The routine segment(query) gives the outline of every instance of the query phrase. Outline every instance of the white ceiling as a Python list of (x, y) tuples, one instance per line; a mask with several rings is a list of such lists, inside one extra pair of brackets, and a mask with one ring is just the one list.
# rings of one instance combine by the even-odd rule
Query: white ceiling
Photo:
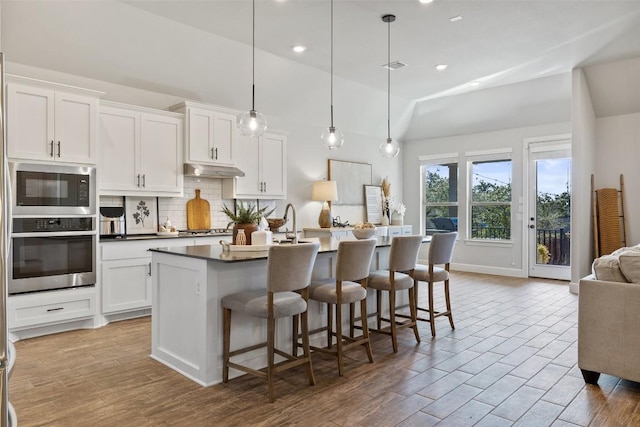
[[(574, 67), (640, 57), (640, 0), (436, 0), (430, 4), (422, 4), (415, 0), (334, 0), (334, 73), (337, 78), (384, 93), (387, 89), (386, 70), (380, 66), (387, 62), (387, 25), (381, 21), (382, 14), (393, 13), (398, 19), (391, 26), (391, 61), (401, 60), (409, 66), (391, 73), (392, 97), (404, 99), (414, 109), (405, 113), (403, 139), (414, 139), (570, 120), (570, 72)], [(74, 13), (79, 9), (107, 9), (104, 3), (90, 6), (86, 3), (53, 1), (40, 3), (2, 0), (3, 42), (17, 62), (55, 70), (173, 94), (206, 94), (210, 82), (178, 75), (189, 68), (204, 67), (204, 57), (215, 61), (217, 52), (202, 50), (203, 43), (177, 47), (170, 34), (153, 34), (154, 28), (140, 28), (138, 39), (127, 45), (125, 26), (132, 26), (119, 9), (108, 17), (121, 24), (111, 27), (112, 36), (100, 38), (100, 53), (83, 44), (99, 39), (71, 32), (94, 30), (88, 21), (83, 25)], [(256, 5), (256, 45), (258, 49), (325, 73), (329, 71), (329, 35), (330, 3), (326, 0), (257, 0)], [(246, 45), (251, 45), (251, 2), (247, 0), (163, 1), (127, 1), (120, 2), (139, 12), (145, 12)], [(151, 49), (134, 52), (129, 49), (147, 39), (161, 40), (170, 48), (190, 52), (197, 48), (203, 62), (171, 64), (159, 70), (151, 55), (172, 54)], [(4, 30), (22, 36), (19, 28), (28, 28), (29, 22), (8, 22), (12, 14), (26, 10), (20, 19), (36, 14), (46, 6), (37, 23), (39, 33), (35, 42), (9, 40)], [(594, 95), (594, 107), (600, 116), (637, 106), (609, 106)], [(68, 18), (49, 28), (41, 28), (56, 4)], [(245, 57), (225, 64), (230, 73), (244, 72), (250, 63)], [(308, 50), (299, 56), (289, 49), (295, 42), (306, 45)], [(131, 60), (117, 65), (119, 54), (124, 51)], [(73, 49), (85, 56), (86, 60), (71, 59)], [(437, 71), (434, 66), (441, 63), (450, 65), (445, 71)], [(464, 19), (451, 23), (448, 18), (457, 15)], [(472, 81), (482, 82), (479, 87), (469, 86)], [(140, 55), (149, 55), (149, 61), (139, 59)], [(113, 47), (106, 43), (109, 38), (113, 39)], [(32, 23), (32, 38), (37, 25)]]

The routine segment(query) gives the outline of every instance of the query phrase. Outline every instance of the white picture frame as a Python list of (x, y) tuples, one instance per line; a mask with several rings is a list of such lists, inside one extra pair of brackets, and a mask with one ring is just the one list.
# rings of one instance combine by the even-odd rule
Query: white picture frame
[(126, 235), (145, 234), (155, 234), (158, 230), (158, 221), (157, 198), (153, 197), (138, 197), (133, 196), (129, 197), (125, 197), (125, 211)]
[(374, 224), (381, 224), (382, 220), (382, 187), (373, 185), (364, 185), (364, 190), (366, 206), (366, 210), (367, 222)]

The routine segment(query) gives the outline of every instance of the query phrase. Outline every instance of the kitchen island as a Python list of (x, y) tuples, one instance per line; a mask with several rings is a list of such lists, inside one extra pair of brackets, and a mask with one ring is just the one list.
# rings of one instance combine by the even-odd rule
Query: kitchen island
[[(243, 252), (223, 251), (221, 245), (203, 245), (201, 246), (173, 247), (152, 249), (152, 348), (151, 357), (204, 386), (216, 384), (222, 381), (222, 313), (220, 301), (224, 296), (241, 291), (263, 289), (266, 285), (266, 273), (268, 251)], [(263, 320), (234, 313), (232, 322), (231, 349), (243, 347), (266, 341), (266, 324)], [(320, 243), (320, 249), (313, 268), (312, 279), (334, 277), (336, 256), (339, 240), (332, 238), (310, 238), (303, 241)], [(379, 237), (371, 269), (387, 268), (391, 238)], [(277, 346), (285, 350), (291, 348), (291, 319), (278, 320), (276, 336)], [(309, 302), (310, 330), (326, 323), (326, 308), (314, 301)], [(241, 363), (259, 369), (266, 366), (266, 353), (260, 349), (240, 356)], [(376, 311), (370, 290), (368, 312)], [(231, 370), (230, 376), (238, 376), (240, 372)], [(316, 339), (323, 339), (325, 334), (319, 334)]]

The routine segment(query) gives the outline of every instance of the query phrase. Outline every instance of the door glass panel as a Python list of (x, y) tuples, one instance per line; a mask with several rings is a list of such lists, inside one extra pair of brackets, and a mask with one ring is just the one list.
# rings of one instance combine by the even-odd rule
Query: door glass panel
[(536, 240), (537, 244), (536, 253), (536, 264), (543, 265), (570, 266), (570, 240), (571, 235), (570, 220), (571, 196), (570, 182), (571, 172), (571, 162), (569, 158), (557, 158), (553, 159), (544, 159), (536, 160)]

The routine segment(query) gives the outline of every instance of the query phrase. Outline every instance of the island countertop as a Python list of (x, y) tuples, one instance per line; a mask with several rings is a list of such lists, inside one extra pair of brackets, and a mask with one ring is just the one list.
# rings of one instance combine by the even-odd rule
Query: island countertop
[[(246, 251), (223, 251), (222, 245), (203, 245), (201, 246), (171, 247), (149, 249), (152, 251), (193, 258), (197, 258), (226, 263), (251, 261), (254, 260), (263, 260), (268, 258), (268, 250)], [(300, 243), (312, 243), (316, 242), (320, 243), (319, 253), (332, 252), (337, 252), (340, 241), (355, 240), (355, 238), (349, 237), (343, 237), (339, 239), (327, 237), (321, 237), (319, 238), (305, 238), (300, 240)], [(378, 237), (376, 247), (387, 247), (391, 245), (392, 238), (388, 237)]]

